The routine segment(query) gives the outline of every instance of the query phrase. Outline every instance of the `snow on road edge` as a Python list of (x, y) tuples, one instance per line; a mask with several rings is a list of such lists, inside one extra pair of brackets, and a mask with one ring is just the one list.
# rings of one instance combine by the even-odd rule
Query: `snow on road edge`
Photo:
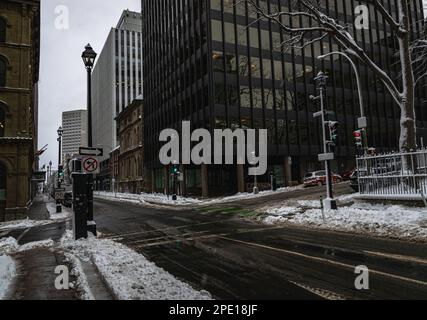
[(177, 201), (172, 200), (171, 196), (167, 197), (166, 195), (157, 193), (151, 194), (144, 193), (138, 194), (123, 193), (101, 192), (94, 192), (94, 197), (106, 200), (112, 200), (120, 202), (139, 204), (176, 205), (208, 205), (224, 203), (241, 200), (259, 198), (275, 194), (286, 193), (302, 189), (301, 185), (296, 187), (288, 187), (279, 189), (276, 191), (263, 191), (256, 195), (252, 193), (239, 193), (235, 195), (224, 197), (208, 199), (198, 199), (178, 196)]
[(61, 247), (76, 256), (83, 261), (91, 261), (94, 263), (117, 298), (121, 300), (208, 300), (212, 299), (211, 295), (205, 291), (198, 291), (194, 289), (189, 285), (177, 279), (163, 269), (158, 267), (153, 263), (149, 261), (142, 255), (119, 243), (105, 239), (97, 239), (93, 236), (86, 240), (73, 241), (71, 232), (68, 231), (61, 241)]
[(9, 256), (5, 255), (0, 255), (0, 300), (1, 300), (5, 299), (8, 292), (13, 279), (16, 275), (16, 264), (13, 259)]
[(323, 219), (319, 201), (291, 201), (280, 207), (264, 208), (262, 211), (266, 213), (261, 219), (265, 224), (275, 224), (286, 223), (303, 226), (341, 231), (369, 234), (383, 237), (398, 238), (408, 240), (416, 240), (427, 241), (427, 228), (423, 227), (427, 222), (427, 208), (422, 208), (408, 207), (400, 205), (372, 204), (360, 201), (349, 202), (352, 198), (346, 198), (343, 202), (348, 201), (344, 206), (341, 202), (337, 211), (324, 211), (325, 221)]

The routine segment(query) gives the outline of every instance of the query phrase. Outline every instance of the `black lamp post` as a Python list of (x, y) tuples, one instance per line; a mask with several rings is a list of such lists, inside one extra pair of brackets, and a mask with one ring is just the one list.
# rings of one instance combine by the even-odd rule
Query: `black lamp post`
[(59, 171), (61, 167), (62, 163), (62, 140), (63, 132), (64, 132), (62, 127), (59, 127), (57, 131), (58, 137), (57, 142), (58, 140), (58, 188), (62, 187), (61, 186), (61, 183), (59, 179)]
[(85, 67), (87, 71), (87, 100), (88, 120), (88, 147), (92, 147), (92, 112), (91, 89), (91, 76), (97, 54), (93, 49), (89, 43), (85, 48), (84, 52), (82, 53), (82, 57)]
[[(61, 184), (62, 164), (62, 159), (61, 154), (62, 150), (62, 139), (63, 131), (62, 127), (59, 127), (57, 131), (58, 135), (58, 140), (57, 138), (58, 144), (58, 184), (57, 186), (59, 190), (61, 188)], [(57, 213), (61, 213), (62, 212), (61, 199), (56, 199), (57, 207)]]

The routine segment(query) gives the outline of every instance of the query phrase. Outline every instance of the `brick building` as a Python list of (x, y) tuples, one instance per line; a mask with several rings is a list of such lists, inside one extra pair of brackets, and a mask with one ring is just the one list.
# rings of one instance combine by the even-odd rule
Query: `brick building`
[(27, 210), (35, 193), (36, 185), (31, 183), (33, 172), (37, 172), (38, 164), (34, 156), (37, 148), (38, 90), (37, 86), (39, 70), (40, 26), (40, 0), (31, 0), (21, 1), (4, 0), (0, 1), (0, 221), (19, 219), (27, 216)]
[(137, 97), (131, 104), (122, 111), (116, 119), (117, 125), (117, 138), (120, 144), (119, 163), (119, 169), (117, 181), (120, 192), (139, 193), (144, 190), (144, 165), (143, 142), (143, 102), (142, 97)]

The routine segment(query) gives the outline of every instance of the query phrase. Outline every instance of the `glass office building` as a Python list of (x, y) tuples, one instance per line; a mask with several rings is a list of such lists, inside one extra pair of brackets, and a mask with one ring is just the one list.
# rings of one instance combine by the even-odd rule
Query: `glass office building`
[[(332, 164), (338, 173), (355, 167), (353, 131), (357, 129), (357, 119), (360, 115), (356, 83), (352, 69), (345, 59), (335, 56), (321, 62), (315, 57), (340, 49), (333, 39), (325, 38), (301, 50), (287, 48), (280, 45), (290, 37), (275, 24), (260, 20), (258, 14), (245, 1), (231, 0), (142, 0), (144, 53), (145, 132), (147, 168), (152, 171), (153, 189), (164, 190), (168, 183), (168, 170), (159, 163), (159, 133), (166, 128), (180, 129), (182, 120), (192, 121), (192, 129), (239, 128), (268, 129), (268, 172), (274, 171), (280, 186), (301, 180), (307, 171), (320, 169), (322, 165), (316, 158), (322, 151), (320, 120), (313, 118), (313, 113), (319, 111), (319, 105), (309, 99), (310, 95), (316, 95), (314, 77), (321, 70), (328, 74), (327, 109), (332, 112), (331, 120), (340, 121), (339, 141), (336, 151), (337, 160)], [(370, 9), (369, 30), (356, 31), (352, 26), (356, 18), (354, 11), (359, 2), (355, 0), (320, 0), (326, 14), (347, 25), (354, 38), (383, 69), (397, 78), (399, 71), (396, 40), (385, 20), (377, 10)], [(369, 143), (380, 151), (394, 150), (398, 147), (400, 111), (383, 85), (364, 64), (358, 64), (369, 125), (368, 131)], [(247, 176), (247, 167), (211, 165), (207, 166), (182, 168), (186, 178), (184, 192), (208, 195), (232, 193), (249, 188), (253, 179)], [(416, 111), (419, 137), (427, 137), (426, 89), (420, 84), (417, 88)], [(425, 27), (421, 0), (411, 1), (413, 29), (413, 38), (419, 37)], [(258, 0), (259, 5), (268, 12), (287, 11), (292, 0)], [(283, 22), (295, 27), (312, 24), (309, 19), (282, 17)], [(385, 0), (384, 5), (395, 15), (396, 0)], [(269, 174), (259, 179), (261, 186), (269, 184)]]

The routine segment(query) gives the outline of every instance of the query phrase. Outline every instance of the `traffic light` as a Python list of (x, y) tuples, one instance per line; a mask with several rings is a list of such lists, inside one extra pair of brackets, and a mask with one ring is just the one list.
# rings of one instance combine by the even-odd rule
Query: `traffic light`
[(172, 174), (176, 175), (177, 174), (179, 173), (179, 169), (177, 165), (173, 165), (172, 168)]
[(329, 124), (330, 136), (332, 143), (336, 146), (338, 142), (338, 134), (339, 122), (335, 121), (330, 121)]
[(358, 131), (354, 131), (353, 135), (354, 133), (355, 144), (357, 148), (362, 148), (363, 146), (363, 142), (362, 131), (360, 130), (356, 130)]
[(59, 180), (63, 181), (64, 177), (63, 165), (59, 165), (58, 170), (58, 176)]

